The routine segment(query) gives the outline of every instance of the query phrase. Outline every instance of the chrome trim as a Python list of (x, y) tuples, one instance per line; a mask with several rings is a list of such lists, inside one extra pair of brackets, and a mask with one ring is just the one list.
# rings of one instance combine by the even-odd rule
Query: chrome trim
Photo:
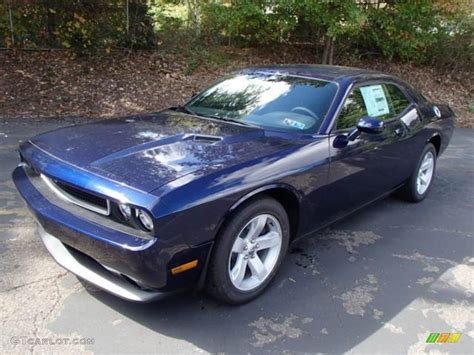
[(69, 249), (58, 239), (44, 230), (39, 224), (39, 234), (45, 246), (57, 263), (79, 277), (110, 293), (126, 300), (138, 302), (148, 302), (156, 300), (163, 297), (166, 293), (155, 291), (145, 291), (133, 285), (121, 277), (114, 274), (107, 270), (99, 264), (90, 259), (79, 254), (73, 255)]
[(79, 218), (102, 226), (115, 231), (129, 235), (132, 238), (137, 238), (147, 240), (142, 244), (136, 245), (120, 244), (116, 243), (112, 240), (108, 240), (108, 242), (115, 246), (132, 251), (139, 251), (147, 249), (154, 244), (157, 240), (155, 236), (151, 234), (133, 226), (120, 223), (111, 218), (104, 217), (104, 216), (71, 203), (58, 196), (46, 183), (39, 174), (33, 172), (29, 169), (23, 169), (32, 187), (37, 190), (46, 201), (70, 213)]
[(69, 202), (84, 208), (92, 211), (106, 216), (110, 215), (110, 201), (106, 198), (107, 208), (108, 209), (104, 209), (94, 205), (81, 200), (69, 194), (56, 185), (52, 179), (48, 177), (43, 174), (39, 174), (43, 180), (52, 191), (56, 193), (56, 195), (65, 201)]

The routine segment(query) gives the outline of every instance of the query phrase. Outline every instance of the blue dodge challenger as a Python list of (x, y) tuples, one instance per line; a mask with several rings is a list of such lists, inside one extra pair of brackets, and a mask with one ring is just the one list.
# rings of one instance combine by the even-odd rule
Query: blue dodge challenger
[(20, 163), (13, 173), (14, 183), (39, 224), (39, 233), (47, 249), (59, 264), (81, 278), (119, 297), (140, 302), (155, 300), (170, 292), (191, 287), (203, 289), (218, 300), (231, 304), (242, 304), (261, 294), (274, 277), (292, 240), (309, 234), (392, 192), (409, 201), (418, 202), (425, 198), (431, 187), (437, 159), (447, 146), (453, 133), (454, 114), (448, 106), (432, 104), (406, 82), (378, 72), (346, 67), (293, 65), (249, 68), (224, 78), (195, 96), (186, 104), (159, 112), (63, 128), (34, 137), (20, 145)]

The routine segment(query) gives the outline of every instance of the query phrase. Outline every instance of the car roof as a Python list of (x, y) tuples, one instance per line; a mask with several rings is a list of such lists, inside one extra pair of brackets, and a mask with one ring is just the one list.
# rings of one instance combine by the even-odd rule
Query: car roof
[(353, 79), (364, 78), (368, 79), (375, 78), (391, 78), (395, 79), (394, 77), (378, 71), (352, 67), (329, 65), (315, 65), (299, 64), (297, 65), (280, 65), (258, 66), (245, 69), (244, 71), (269, 73), (270, 74), (279, 74), (301, 76), (331, 81), (339, 81), (345, 78)]

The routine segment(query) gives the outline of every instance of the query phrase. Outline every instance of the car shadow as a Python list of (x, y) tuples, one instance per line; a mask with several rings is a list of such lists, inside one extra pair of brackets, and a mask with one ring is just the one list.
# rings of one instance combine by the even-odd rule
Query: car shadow
[[(151, 304), (135, 304), (119, 299), (104, 292), (86, 287), (94, 298), (130, 320), (152, 331), (151, 334), (139, 333), (140, 341), (154, 343), (153, 333), (184, 340), (199, 349), (211, 352), (256, 352), (260, 351), (325, 352), (337, 353), (348, 351), (375, 333), (417, 299), (428, 298), (435, 303), (447, 303), (452, 297), (449, 289), (435, 291), (430, 288), (445, 271), (466, 260), (471, 254), (469, 238), (465, 238), (454, 231), (443, 230), (429, 225), (435, 204), (429, 202), (443, 197), (441, 186), (422, 204), (408, 204), (390, 197), (360, 211), (343, 221), (293, 244), (290, 252), (270, 288), (260, 297), (246, 305), (235, 307), (219, 304), (201, 293), (185, 292)], [(128, 345), (122, 344), (122, 349), (128, 349)], [(438, 178), (437, 185), (444, 185)]]

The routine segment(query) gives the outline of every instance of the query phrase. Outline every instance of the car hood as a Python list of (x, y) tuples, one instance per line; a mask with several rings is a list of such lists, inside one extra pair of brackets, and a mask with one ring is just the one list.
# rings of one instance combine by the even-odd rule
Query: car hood
[(34, 137), (30, 142), (49, 154), (67, 163), (123, 184), (148, 192), (187, 174), (202, 170), (215, 171), (246, 160), (255, 159), (280, 149), (289, 142), (285, 140), (266, 136), (264, 130), (214, 120), (210, 120), (171, 111), (138, 116), (117, 120), (109, 120), (63, 128)]

